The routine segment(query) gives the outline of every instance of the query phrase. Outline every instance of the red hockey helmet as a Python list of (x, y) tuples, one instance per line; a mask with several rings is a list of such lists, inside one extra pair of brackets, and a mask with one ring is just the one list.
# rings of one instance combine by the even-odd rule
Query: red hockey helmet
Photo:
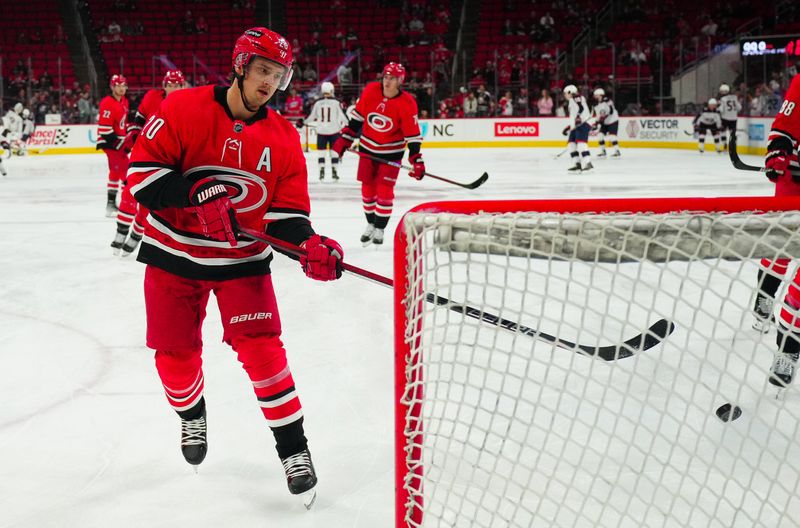
[(383, 71), (383, 76), (394, 76), (400, 79), (401, 84), (404, 79), (406, 71), (402, 64), (394, 62), (390, 62), (384, 66)]
[(110, 86), (112, 87), (116, 86), (121, 85), (127, 86), (127, 81), (125, 77), (123, 75), (119, 74), (113, 74), (110, 80)]
[(263, 27), (257, 27), (246, 30), (237, 40), (233, 51), (233, 67), (247, 67), (254, 56), (259, 56), (276, 63), (286, 68), (286, 72), (280, 82), (279, 89), (284, 91), (291, 81), (292, 73), (293, 56), (291, 47), (288, 41), (277, 33)]
[(179, 70), (168, 70), (165, 74), (162, 83), (163, 86), (170, 84), (182, 85), (186, 82), (184, 74)]

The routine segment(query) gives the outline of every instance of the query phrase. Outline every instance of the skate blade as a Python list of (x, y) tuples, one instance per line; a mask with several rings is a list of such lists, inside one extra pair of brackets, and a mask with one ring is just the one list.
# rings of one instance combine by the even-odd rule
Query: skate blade
[(371, 244), (372, 246), (372, 241), (371, 239), (364, 242), (362, 242), (362, 247), (364, 247), (365, 248), (370, 246)]
[(297, 495), (302, 500), (303, 504), (307, 510), (311, 509), (315, 502), (316, 496), (316, 490), (313, 488), (309, 490)]

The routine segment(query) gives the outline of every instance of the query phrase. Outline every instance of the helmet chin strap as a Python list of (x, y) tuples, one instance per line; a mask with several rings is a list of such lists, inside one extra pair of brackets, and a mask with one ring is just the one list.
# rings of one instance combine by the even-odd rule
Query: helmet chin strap
[(266, 105), (268, 101), (264, 103), (265, 104), (255, 108), (251, 108), (247, 101), (245, 97), (244, 92), (243, 84), (244, 74), (240, 75), (236, 74), (237, 83), (240, 93), (240, 97), (243, 104), (246, 109), (250, 112), (255, 113), (257, 112)]

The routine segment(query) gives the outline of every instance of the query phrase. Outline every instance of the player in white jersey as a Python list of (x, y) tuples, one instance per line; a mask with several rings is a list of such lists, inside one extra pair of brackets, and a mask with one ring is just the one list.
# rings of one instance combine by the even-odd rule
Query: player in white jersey
[[(314, 104), (306, 124), (316, 127), (319, 170), (319, 179), (323, 181), (325, 174), (326, 152), (337, 140), (342, 129), (349, 121), (341, 107), (341, 103), (334, 96), (334, 85), (327, 81), (322, 83), (321, 88), (322, 98), (318, 99)], [(339, 157), (334, 151), (330, 150), (332, 180), (338, 180), (337, 167)]]
[(730, 93), (730, 87), (726, 84), (722, 84), (719, 89), (720, 97), (719, 101), (720, 105), (719, 111), (721, 116), (722, 128), (725, 133), (723, 140), (724, 149), (726, 150), (731, 136), (736, 133), (736, 123), (738, 115), (742, 108), (741, 103), (736, 95)]
[(705, 137), (708, 132), (712, 133), (714, 140), (716, 151), (722, 153), (720, 145), (720, 134), (722, 127), (721, 117), (717, 109), (718, 103), (714, 97), (708, 100), (707, 104), (698, 115), (694, 118), (693, 123), (698, 142), (699, 153), (704, 153), (704, 147)]
[(33, 133), (36, 126), (35, 125), (33, 120), (29, 109), (25, 108), (22, 112), (23, 124), (21, 139), (24, 145)]
[(567, 170), (573, 172), (587, 171), (593, 169), (587, 142), (593, 122), (587, 101), (579, 94), (576, 85), (567, 85), (562, 92), (568, 101), (568, 113), (569, 125), (563, 130), (564, 135), (568, 135), (568, 149), (574, 165)]
[[(11, 151), (11, 147), (9, 137), (9, 131), (2, 123), (0, 120), (0, 147), (10, 156)], [(7, 171), (0, 156), (0, 173), (3, 177), (7, 176)]]
[(620, 152), (617, 138), (619, 122), (619, 115), (611, 98), (607, 96), (602, 88), (596, 88), (593, 93), (596, 103), (593, 109), (592, 116), (599, 128), (598, 136), (600, 151), (597, 157), (606, 157), (605, 139), (607, 137), (613, 149), (612, 157), (620, 157)]
[(3, 117), (3, 124), (9, 132), (10, 139), (15, 140), (19, 139), (21, 137), (23, 125), (23, 120), (21, 116), (23, 109), (22, 103), (17, 102)]

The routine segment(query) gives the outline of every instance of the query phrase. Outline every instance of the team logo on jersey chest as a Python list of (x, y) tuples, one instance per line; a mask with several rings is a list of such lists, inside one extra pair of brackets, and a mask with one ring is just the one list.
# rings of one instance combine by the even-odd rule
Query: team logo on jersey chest
[(392, 119), (388, 117), (376, 112), (368, 113), (367, 121), (371, 127), (375, 130), (379, 132), (384, 132), (388, 131), (392, 129), (394, 125)]
[(237, 120), (234, 124), (233, 128), (234, 132), (238, 133), (242, 132), (244, 126), (242, 122), (238, 121)]
[(201, 166), (185, 172), (187, 177), (194, 181), (209, 177), (221, 182), (225, 185), (231, 201), (238, 213), (243, 213), (258, 209), (267, 201), (268, 191), (265, 181), (257, 176), (248, 172), (227, 167), (213, 166)]

